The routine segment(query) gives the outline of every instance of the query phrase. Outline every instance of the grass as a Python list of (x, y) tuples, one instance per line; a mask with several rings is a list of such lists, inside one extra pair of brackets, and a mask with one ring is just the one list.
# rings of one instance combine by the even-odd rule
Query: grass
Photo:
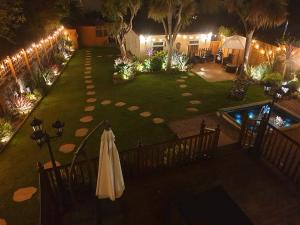
[[(57, 151), (60, 144), (67, 143), (80, 143), (81, 139), (74, 137), (74, 131), (78, 128), (86, 127), (91, 128), (101, 121), (107, 119), (111, 122), (116, 138), (117, 145), (120, 151), (137, 145), (139, 138), (144, 144), (155, 143), (171, 139), (176, 137), (168, 128), (166, 124), (156, 125), (151, 122), (153, 117), (162, 117), (168, 121), (197, 115), (203, 113), (211, 112), (223, 107), (259, 101), (265, 98), (261, 87), (257, 86), (251, 87), (245, 100), (240, 102), (232, 101), (227, 98), (232, 82), (228, 81), (224, 82), (209, 83), (198, 77), (190, 77), (186, 83), (188, 87), (184, 91), (193, 93), (193, 97), (181, 97), (182, 90), (176, 81), (182, 74), (146, 74), (140, 75), (134, 80), (126, 84), (112, 85), (113, 59), (107, 55), (117, 54), (116, 50), (107, 48), (93, 48), (92, 52), (93, 58), (93, 78), (97, 94), (96, 111), (87, 114), (82, 110), (86, 104), (86, 89), (83, 81), (84, 61), (84, 50), (79, 50), (75, 55), (58, 81), (27, 121), (0, 156), (0, 179), (1, 183), (0, 190), (0, 218), (5, 218), (9, 224), (19, 225), (28, 225), (37, 224), (39, 208), (38, 195), (36, 194), (31, 200), (20, 203), (13, 203), (12, 198), (13, 192), (20, 187), (29, 186), (37, 186), (37, 176), (36, 161), (44, 163), (49, 160), (46, 148), (40, 149), (29, 138), (31, 131), (30, 122), (34, 116), (43, 119), (47, 130), (52, 133), (51, 123), (58, 118), (65, 122), (65, 131), (63, 137), (52, 142), (56, 159), (63, 163), (71, 162), (72, 154), (64, 154)], [(127, 102), (127, 106), (134, 105), (140, 106), (140, 110), (135, 112), (128, 112), (127, 107), (117, 108), (113, 105), (102, 106), (99, 101), (104, 99), (110, 99), (114, 102), (119, 101)], [(89, 140), (88, 148), (92, 155), (96, 155), (99, 149), (99, 132)], [(200, 99), (203, 103), (198, 107), (199, 113), (186, 112), (185, 108), (189, 106), (188, 99)], [(83, 124), (78, 120), (86, 114), (94, 116), (94, 120), (89, 124)], [(151, 118), (143, 118), (138, 115), (142, 111), (149, 111), (153, 114)], [(100, 58), (99, 54), (105, 56)]]

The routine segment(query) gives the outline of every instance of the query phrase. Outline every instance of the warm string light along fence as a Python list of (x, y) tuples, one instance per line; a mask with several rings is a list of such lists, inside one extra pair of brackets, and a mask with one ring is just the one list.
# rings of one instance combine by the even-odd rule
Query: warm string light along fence
[(62, 37), (63, 35), (67, 36), (67, 32), (65, 31), (63, 26), (59, 27), (54, 33), (36, 43), (33, 43), (30, 47), (26, 49), (22, 49), (16, 54), (12, 56), (7, 56), (0, 64), (0, 79), (6, 78), (10, 73), (16, 81), (19, 77), (17, 76), (18, 72), (25, 66), (30, 74), (32, 74), (31, 64), (35, 59), (39, 65), (42, 65), (42, 57), (48, 57), (49, 53)]

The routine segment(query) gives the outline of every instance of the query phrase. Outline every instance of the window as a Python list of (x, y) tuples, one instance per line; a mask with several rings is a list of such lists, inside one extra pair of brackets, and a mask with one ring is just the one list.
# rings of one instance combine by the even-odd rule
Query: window
[(96, 26), (96, 37), (106, 37), (107, 35), (107, 30), (102, 26)]
[(199, 45), (199, 41), (197, 40), (192, 40), (194, 41), (189, 41), (189, 45)]
[(163, 50), (164, 46), (164, 42), (153, 42), (153, 51), (155, 52)]

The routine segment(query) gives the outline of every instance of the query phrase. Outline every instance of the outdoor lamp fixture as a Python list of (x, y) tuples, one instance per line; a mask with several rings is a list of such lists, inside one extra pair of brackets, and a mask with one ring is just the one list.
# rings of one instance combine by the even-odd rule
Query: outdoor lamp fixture
[(31, 121), (31, 126), (33, 130), (33, 132), (31, 135), (31, 139), (33, 139), (38, 144), (41, 149), (44, 143), (45, 145), (46, 143), (54, 172), (55, 178), (59, 192), (59, 197), (60, 203), (64, 204), (66, 203), (65, 198), (65, 190), (62, 184), (62, 181), (61, 176), (57, 168), (56, 163), (52, 149), (51, 143), (51, 139), (58, 137), (61, 137), (63, 133), (64, 123), (58, 120), (52, 124), (52, 127), (56, 129), (56, 134), (55, 136), (51, 136), (45, 131), (47, 130), (43, 130), (43, 121), (39, 119), (35, 118)]

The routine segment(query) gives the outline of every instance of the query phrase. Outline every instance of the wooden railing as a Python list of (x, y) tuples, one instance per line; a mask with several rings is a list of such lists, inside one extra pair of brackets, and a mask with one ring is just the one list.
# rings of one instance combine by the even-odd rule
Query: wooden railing
[[(138, 147), (125, 151), (121, 151), (119, 154), (123, 172), (125, 179), (147, 174), (152, 172), (180, 166), (199, 161), (202, 159), (208, 159), (212, 157), (214, 150), (217, 148), (220, 132), (219, 126), (215, 129), (207, 129), (203, 121), (199, 134), (194, 136), (184, 138), (157, 144), (144, 146), (140, 144)], [(87, 194), (94, 195), (98, 168), (98, 157), (90, 160), (84, 160), (73, 162), (69, 164), (58, 167), (65, 189), (69, 192), (71, 197), (70, 201), (76, 201), (76, 196), (84, 191)], [(53, 210), (53, 204), (59, 209), (58, 198), (58, 190), (53, 169), (43, 169), (41, 165), (40, 172), (41, 212), (41, 225), (61, 225), (59, 215), (55, 216), (56, 211)], [(56, 222), (53, 218), (57, 218)], [(50, 203), (47, 206), (46, 202)], [(51, 219), (48, 217), (54, 217)]]
[(299, 184), (300, 178), (300, 144), (272, 125), (267, 122), (263, 120), (260, 121), (246, 120), (242, 126), (241, 138), (240, 140), (241, 146), (245, 149), (249, 149), (256, 153), (257, 156), (265, 162), (267, 163), (297, 184)]

